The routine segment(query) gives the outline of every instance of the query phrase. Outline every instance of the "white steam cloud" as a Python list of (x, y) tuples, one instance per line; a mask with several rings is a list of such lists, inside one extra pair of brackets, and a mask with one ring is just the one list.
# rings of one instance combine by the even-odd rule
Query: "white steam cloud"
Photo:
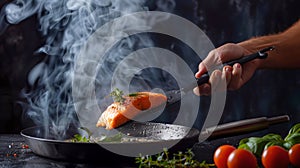
[[(1, 10), (0, 21), (0, 33), (3, 33), (9, 24), (16, 24), (33, 15), (38, 17), (40, 31), (45, 38), (45, 45), (37, 51), (47, 54), (47, 58), (42, 62), (33, 68), (28, 79), (29, 83), (34, 86), (34, 90), (23, 92), (23, 96), (27, 98), (28, 104), (25, 108), (27, 115), (38, 125), (43, 125), (47, 128), (52, 128), (57, 134), (57, 136), (63, 138), (68, 127), (73, 124), (78, 125), (72, 97), (72, 78), (74, 61), (81, 48), (92, 33), (93, 33), (100, 27), (109, 21), (113, 19), (129, 13), (148, 10), (145, 4), (146, 0), (17, 0), (7, 5)], [(141, 39), (146, 45), (151, 45), (151, 39), (138, 37), (133, 39), (128, 39), (122, 40), (118, 46), (116, 51), (109, 54), (105, 71), (109, 71), (110, 63), (117, 61), (116, 57), (110, 56), (120, 54), (125, 55), (133, 49), (136, 45), (141, 43)], [(171, 11), (175, 6), (175, 2), (171, 0), (166, 1), (160, 0), (156, 4), (160, 10)], [(100, 85), (106, 86), (105, 82)]]

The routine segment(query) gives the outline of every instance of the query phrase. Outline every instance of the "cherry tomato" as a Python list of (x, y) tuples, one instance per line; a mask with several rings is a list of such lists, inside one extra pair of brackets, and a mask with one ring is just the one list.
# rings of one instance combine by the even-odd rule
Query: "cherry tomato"
[(287, 151), (283, 148), (279, 146), (271, 146), (265, 150), (264, 151), (262, 155), (262, 163), (265, 168), (287, 168), (289, 164), (289, 158), (288, 151)]
[(292, 146), (288, 153), (289, 153), (289, 159), (292, 165), (296, 167), (300, 167), (300, 144), (296, 144)]
[(235, 149), (229, 156), (227, 162), (228, 168), (256, 168), (258, 167), (256, 158), (250, 151), (243, 149)]
[(232, 151), (234, 151), (236, 148), (234, 146), (228, 145), (223, 145), (219, 147), (218, 147), (214, 154), (214, 162), (217, 168), (227, 168), (227, 161), (228, 157)]

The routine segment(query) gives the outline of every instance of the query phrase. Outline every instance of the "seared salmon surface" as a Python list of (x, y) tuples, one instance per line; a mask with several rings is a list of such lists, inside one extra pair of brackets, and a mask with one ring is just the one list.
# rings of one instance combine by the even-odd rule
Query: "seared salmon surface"
[(109, 106), (107, 108), (101, 115), (96, 125), (98, 127), (106, 127), (106, 129), (113, 129), (127, 122), (135, 117), (143, 111), (151, 109), (163, 104), (167, 102), (167, 97), (164, 95), (159, 93), (147, 92), (137, 92), (135, 93), (127, 95), (129, 96), (124, 96), (124, 102), (114, 102)]

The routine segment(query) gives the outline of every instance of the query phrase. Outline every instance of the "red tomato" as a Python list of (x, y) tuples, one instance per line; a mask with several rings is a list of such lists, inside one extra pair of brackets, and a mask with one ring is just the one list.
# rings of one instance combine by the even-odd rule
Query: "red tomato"
[(258, 167), (256, 158), (250, 151), (243, 149), (236, 149), (229, 155), (227, 163), (228, 167), (229, 168), (256, 168)]
[(236, 148), (234, 146), (228, 145), (223, 145), (219, 147), (218, 147), (214, 154), (214, 162), (217, 168), (227, 168), (227, 161), (228, 157), (232, 151), (234, 151)]
[(293, 145), (291, 149), (290, 149), (288, 153), (289, 153), (289, 159), (292, 165), (296, 167), (300, 167), (300, 144), (296, 144), (294, 145)]
[(265, 150), (264, 151), (262, 155), (262, 163), (265, 168), (287, 168), (289, 164), (289, 156), (287, 151), (283, 148), (279, 146), (271, 146)]

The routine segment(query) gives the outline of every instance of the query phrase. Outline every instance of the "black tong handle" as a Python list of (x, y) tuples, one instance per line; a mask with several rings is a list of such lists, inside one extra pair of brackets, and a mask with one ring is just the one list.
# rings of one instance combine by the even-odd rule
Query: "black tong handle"
[[(274, 49), (273, 45), (272, 47), (265, 48), (256, 53), (251, 54), (228, 62), (224, 63), (224, 67), (225, 66), (227, 65), (232, 66), (237, 63), (242, 64), (243, 64), (252, 60), (257, 59), (263, 59), (267, 58), (268, 54), (267, 51), (270, 51)], [(209, 79), (209, 77), (208, 73), (206, 73), (201, 76), (202, 77), (195, 79), (197, 80), (197, 84), (200, 85), (205, 84), (203, 83), (208, 83)]]

